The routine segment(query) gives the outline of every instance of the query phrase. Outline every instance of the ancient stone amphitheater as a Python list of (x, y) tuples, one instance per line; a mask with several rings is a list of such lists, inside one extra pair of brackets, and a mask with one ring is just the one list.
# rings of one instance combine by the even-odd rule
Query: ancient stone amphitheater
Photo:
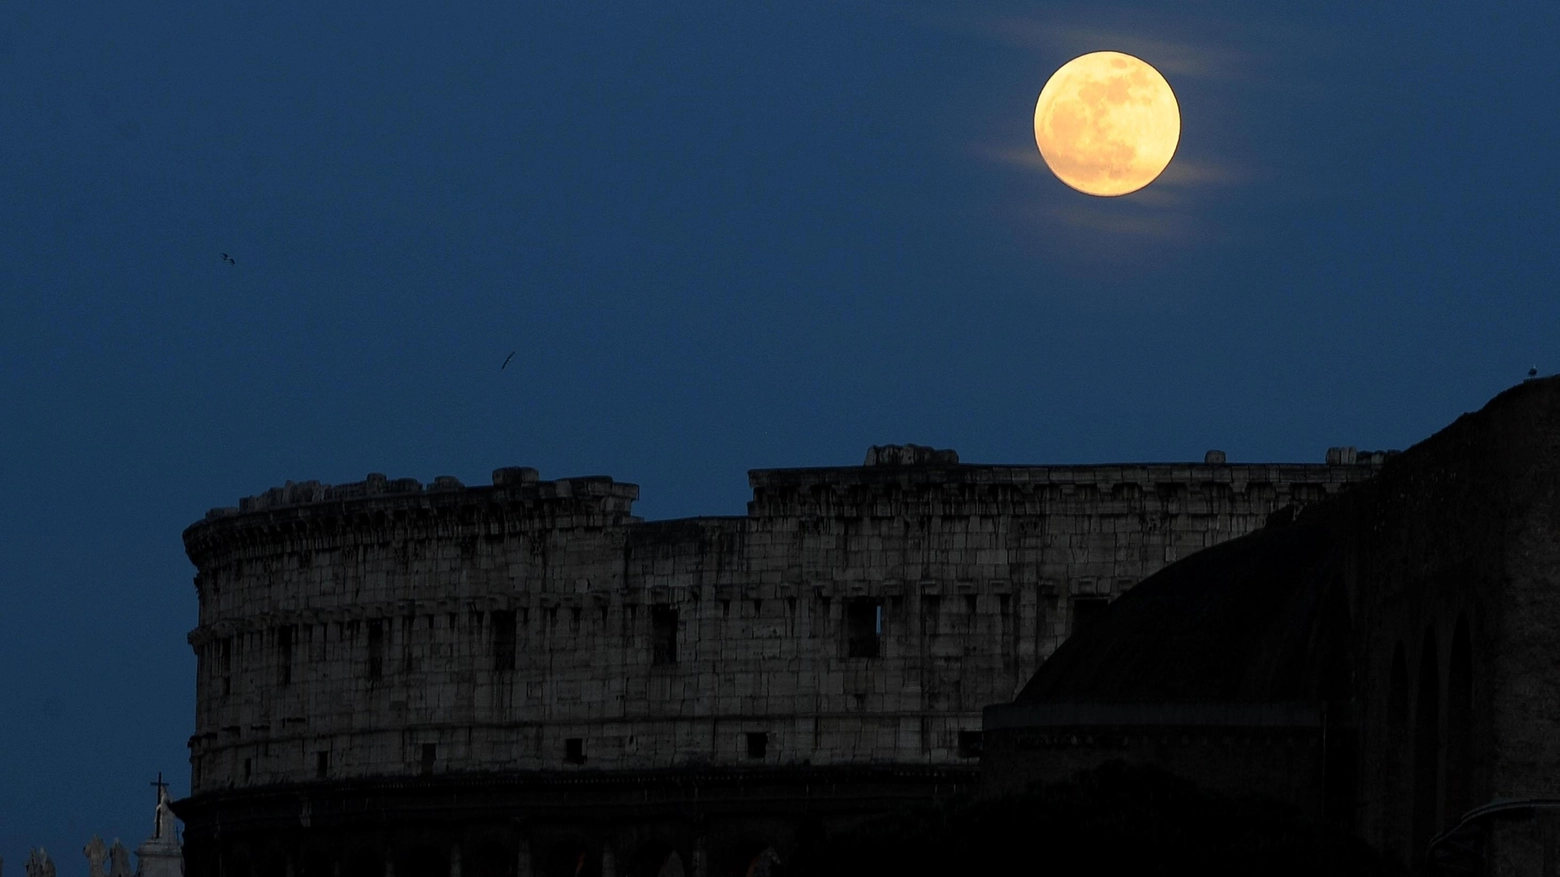
[(645, 522), (631, 513), (639, 488), (603, 476), (541, 481), (533, 468), (497, 469), (489, 487), (373, 476), (352, 485), (290, 484), (209, 513), (184, 533), (199, 599), (199, 626), (189, 635), (198, 663), (191, 796), (177, 803), (190, 877), (349, 877), (780, 874), (793, 854), (832, 831), (901, 802), (968, 792), (977, 780), (982, 706), (1009, 701), (1070, 631), (1089, 624), (1106, 602), (1173, 560), (1261, 526), (1270, 514), (1320, 499), (1374, 473), (1384, 456), (1332, 448), (1324, 465), (1228, 464), (1214, 451), (1200, 464), (1005, 466), (959, 464), (955, 453), (911, 446), (874, 447), (861, 467), (753, 470), (748, 515)]

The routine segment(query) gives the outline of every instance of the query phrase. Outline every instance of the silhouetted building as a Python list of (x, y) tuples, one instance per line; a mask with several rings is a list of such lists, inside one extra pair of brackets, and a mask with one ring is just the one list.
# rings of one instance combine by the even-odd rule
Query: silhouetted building
[(985, 709), (983, 772), (991, 793), (1059, 779), (1114, 759), (1154, 763), (1225, 794), (1266, 796), (1298, 805), (1312, 817), (1342, 822), (1389, 857), (1417, 867), (1499, 875), (1551, 874), (1560, 869), (1560, 379), (1543, 379), (1513, 388), (1387, 463), (1376, 478), (1297, 515), (1168, 566), (1110, 606), (1096, 625), (1062, 645), (1011, 704)]

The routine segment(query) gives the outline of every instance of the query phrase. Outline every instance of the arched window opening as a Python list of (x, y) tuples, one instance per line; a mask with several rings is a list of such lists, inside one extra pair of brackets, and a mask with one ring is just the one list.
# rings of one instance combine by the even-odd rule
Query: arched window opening
[(255, 877), (287, 877), (289, 869), (286, 855), (273, 844), (266, 844), (255, 858)]
[(439, 848), (429, 845), (420, 845), (408, 850), (396, 871), (397, 877), (448, 877), (450, 869), (449, 859)]
[(686, 877), (687, 872), (680, 854), (669, 845), (659, 841), (650, 841), (637, 850), (625, 872), (626, 877)]
[(1446, 798), (1445, 817), (1447, 821), (1456, 819), (1475, 805), (1472, 789), (1472, 762), (1473, 678), (1470, 634), (1466, 615), (1460, 613), (1450, 648), (1446, 693), (1446, 750), (1445, 783)]
[(783, 874), (780, 857), (772, 844), (761, 840), (751, 840), (733, 845), (719, 855), (712, 873), (718, 877), (779, 877)]
[(780, 859), (774, 848), (770, 846), (760, 851), (751, 858), (743, 877), (780, 877)]
[(685, 877), (686, 872), (679, 854), (673, 850), (667, 857), (656, 872), (654, 877)]
[(252, 866), (255, 856), (247, 843), (241, 842), (229, 847), (222, 857), (220, 871), (223, 877), (251, 877), (254, 873)]
[(1416, 868), (1422, 860), (1429, 841), (1439, 828), (1437, 805), (1439, 801), (1440, 733), (1440, 682), (1439, 663), (1434, 631), (1427, 630), (1422, 648), (1417, 675), (1413, 722), (1413, 839), (1411, 861)]
[(543, 876), (548, 877), (600, 877), (600, 856), (594, 854), (579, 841), (561, 843), (553, 847), (544, 860)]
[(1408, 678), (1404, 646), (1400, 642), (1395, 645), (1389, 674), (1386, 709), (1386, 723), (1382, 756), (1383, 773), (1382, 818), (1382, 849), (1391, 852), (1401, 865), (1407, 861), (1408, 835), (1407, 831), (1408, 789), (1407, 733), (1408, 721)]
[(1324, 732), (1323, 795), (1324, 816), (1334, 824), (1353, 827), (1356, 817), (1358, 778), (1358, 736), (1355, 715), (1355, 684), (1349, 652), (1348, 619), (1347, 607), (1342, 602), (1341, 588), (1330, 590), (1330, 620), (1333, 630), (1326, 652), (1322, 697), (1326, 707)]
[(333, 877), (334, 863), (328, 852), (322, 849), (310, 849), (303, 856), (300, 863), (300, 877)]
[(513, 877), (516, 860), (515, 854), (498, 841), (490, 840), (475, 845), (463, 861), (462, 877)]
[(375, 852), (365, 849), (361, 849), (346, 857), (342, 871), (342, 877), (384, 877), (385, 873), (384, 861)]

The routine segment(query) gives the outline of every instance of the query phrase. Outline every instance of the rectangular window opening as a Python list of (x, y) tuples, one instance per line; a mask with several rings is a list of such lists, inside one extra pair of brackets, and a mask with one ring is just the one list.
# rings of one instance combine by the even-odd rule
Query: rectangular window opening
[(677, 659), (677, 641), (678, 611), (670, 605), (654, 605), (651, 610), (652, 634), (652, 665), (668, 665), (675, 664)]
[(958, 758), (979, 758), (982, 753), (983, 739), (981, 731), (969, 731), (961, 730), (958, 734)]
[(231, 674), (232, 638), (222, 638), (219, 643), (217, 664), (221, 680), (221, 694), (228, 695), (231, 691)]
[(368, 622), (367, 646), (368, 652), (367, 675), (369, 679), (380, 679), (383, 673), (384, 643), (383, 626), (381, 621), (376, 619)]
[(402, 671), (408, 673), (415, 673), (420, 668), (412, 645), (415, 632), (415, 615), (403, 616), (401, 636), (402, 648)]
[(494, 667), (494, 671), (509, 671), (515, 669), (516, 649), (516, 633), (515, 614), (513, 610), (494, 610), (492, 614), (492, 625)]
[(251, 779), (252, 775), (252, 759), (246, 758), (243, 763), (243, 767), (244, 779), (247, 781)]
[(765, 758), (767, 750), (767, 740), (768, 736), (766, 732), (749, 732), (745, 734), (746, 742), (747, 758), (755, 760), (761, 760)]
[(329, 760), (329, 753), (326, 751), (320, 751), (316, 753), (316, 778), (323, 779), (328, 776)]
[(848, 657), (875, 658), (879, 656), (882, 624), (882, 610), (881, 601), (871, 598), (856, 598), (846, 604), (846, 619), (848, 650)]
[(292, 677), (292, 667), (294, 628), (290, 625), (284, 625), (277, 630), (277, 648), (279, 668), (278, 679), (280, 685), (289, 685)]
[(583, 764), (586, 759), (583, 750), (583, 738), (566, 738), (565, 743), (565, 762), (571, 764)]
[(423, 775), (430, 775), (433, 773), (437, 755), (437, 751), (436, 744), (430, 743), (425, 743), (421, 745), (421, 751), (420, 770)]

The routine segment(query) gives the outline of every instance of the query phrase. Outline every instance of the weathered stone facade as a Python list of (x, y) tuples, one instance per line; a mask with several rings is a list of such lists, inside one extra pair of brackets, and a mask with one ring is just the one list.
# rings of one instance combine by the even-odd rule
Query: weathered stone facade
[[(552, 819), (562, 782), (594, 802), (571, 818), (612, 822), (569, 835), (598, 868), (631, 856), (636, 820), (625, 801), (670, 790), (690, 828), (656, 835), (694, 873), (719, 873), (715, 854), (697, 852), (720, 832), (719, 790), (734, 782), (765, 785), (768, 804), (748, 809), (744, 831), (779, 851), (798, 842), (789, 803), (828, 798), (839, 815), (879, 807), (895, 797), (940, 795), (974, 780), (982, 706), (1011, 700), (1049, 653), (1093, 611), (1167, 563), (1260, 526), (1279, 509), (1315, 502), (1375, 473), (1384, 457), (1335, 448), (1324, 465), (1226, 464), (1215, 451), (1205, 463), (1030, 467), (960, 465), (950, 451), (874, 447), (864, 467), (752, 471), (748, 516), (645, 522), (631, 514), (638, 487), (602, 477), (541, 481), (531, 469), (497, 469), (491, 486), (468, 488), (445, 476), (426, 486), (376, 475), (351, 485), (291, 484), (212, 512), (184, 533), (200, 603), (200, 625), (189, 636), (198, 658), (196, 733), (191, 737), (192, 797), (174, 805), (186, 821), (192, 875), (215, 863), (219, 823), (229, 839), (288, 830), (303, 844), (313, 815), (334, 812), (331, 795), (379, 796), (389, 782), (404, 802), (508, 778), (486, 813), (509, 874), (548, 859), (532, 829), (518, 830), (512, 820)], [(394, 822), (381, 815), (332, 817), (343, 831)], [(444, 837), (430, 860), (459, 861), (459, 844)]]

